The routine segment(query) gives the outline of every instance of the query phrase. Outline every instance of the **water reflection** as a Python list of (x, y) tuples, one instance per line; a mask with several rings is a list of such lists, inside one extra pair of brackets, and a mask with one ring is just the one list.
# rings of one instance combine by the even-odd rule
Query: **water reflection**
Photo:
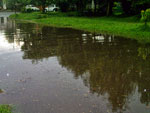
[(7, 24), (8, 17), (0, 17), (0, 25), (2, 25)]
[[(20, 47), (23, 54), (23, 59), (30, 59), (33, 63), (37, 63), (43, 60), (53, 56), (57, 56), (58, 61), (61, 66), (66, 68), (71, 71), (74, 75), (74, 79), (82, 78), (84, 83), (89, 89), (92, 94), (101, 95), (108, 95), (108, 100), (112, 107), (112, 112), (123, 112), (130, 108), (129, 103), (133, 103), (129, 99), (137, 93), (140, 94), (140, 102), (148, 106), (150, 102), (150, 75), (149, 77), (150, 69), (150, 45), (143, 45), (139, 44), (135, 41), (107, 35), (103, 35), (99, 34), (97, 35), (93, 35), (89, 33), (79, 31), (66, 28), (60, 28), (41, 26), (35, 24), (25, 23), (20, 23), (14, 24), (14, 22), (8, 25), (11, 25), (5, 28), (5, 37), (8, 43), (16, 43)], [(1, 23), (3, 23), (2, 20), (1, 18)]]
[(5, 50), (5, 51), (8, 50), (19, 50), (20, 48), (23, 44), (22, 40), (21, 42), (20, 40), (20, 36), (18, 36), (22, 33), (18, 32), (17, 33), (16, 26), (15, 22), (10, 20), (10, 19), (7, 18), (9, 17), (0, 17), (0, 21), (1, 19), (0, 24), (0, 50), (1, 52)]
[(0, 17), (0, 27), (1, 25), (0, 29), (3, 29), (11, 25), (8, 24), (12, 24), (7, 22), (9, 21), (8, 17)]

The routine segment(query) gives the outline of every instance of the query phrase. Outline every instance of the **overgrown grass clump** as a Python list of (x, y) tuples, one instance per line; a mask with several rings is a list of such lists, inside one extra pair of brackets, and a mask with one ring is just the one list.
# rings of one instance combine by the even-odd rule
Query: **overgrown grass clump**
[[(101, 33), (107, 33), (112, 35), (123, 36), (123, 37), (135, 39), (141, 41), (146, 41), (150, 42), (150, 29), (143, 30), (142, 28), (143, 24), (137, 16), (127, 17), (79, 17), (74, 13), (67, 13), (53, 12), (45, 14), (41, 14), (40, 12), (35, 12), (37, 13), (23, 13), (16, 15), (11, 15), (11, 18), (19, 19), (21, 20), (25, 20), (42, 24), (54, 26), (63, 27), (70, 27), (72, 28), (84, 30), (92, 32)], [(149, 22), (147, 25), (149, 26)]]
[(0, 105), (0, 113), (12, 113), (12, 109), (10, 105)]

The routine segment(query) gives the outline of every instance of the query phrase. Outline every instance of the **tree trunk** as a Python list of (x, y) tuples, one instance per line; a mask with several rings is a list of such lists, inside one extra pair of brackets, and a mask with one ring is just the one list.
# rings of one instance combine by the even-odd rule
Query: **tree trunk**
[(42, 0), (42, 12), (45, 13), (46, 1), (47, 0)]
[(91, 7), (92, 11), (94, 11), (95, 2), (94, 1), (96, 0), (92, 0)]
[(108, 16), (112, 15), (113, 2), (111, 1), (109, 1), (107, 6), (106, 15)]
[(42, 12), (45, 13), (45, 5), (42, 5)]
[(3, 4), (3, 9), (7, 10), (5, 9), (7, 9), (6, 3), (6, 0), (2, 0)]
[(96, 15), (96, 10), (97, 6), (96, 8), (97, 4), (96, 0), (94, 0), (94, 12)]
[(110, 11), (109, 13), (110, 9), (110, 3), (108, 3), (107, 10), (107, 14), (105, 15), (109, 16), (109, 15)]

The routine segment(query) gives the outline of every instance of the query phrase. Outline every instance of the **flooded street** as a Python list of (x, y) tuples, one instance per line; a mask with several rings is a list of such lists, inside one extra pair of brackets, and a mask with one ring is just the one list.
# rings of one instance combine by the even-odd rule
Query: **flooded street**
[(15, 21), (8, 18), (10, 13), (4, 13), (0, 12), (0, 90), (0, 104), (12, 104), (15, 108), (14, 112), (17, 113), (150, 113), (150, 44), (141, 44), (136, 41), (112, 36), (97, 34), (95, 35), (87, 32), (66, 28), (59, 28), (44, 26), (36, 24)]

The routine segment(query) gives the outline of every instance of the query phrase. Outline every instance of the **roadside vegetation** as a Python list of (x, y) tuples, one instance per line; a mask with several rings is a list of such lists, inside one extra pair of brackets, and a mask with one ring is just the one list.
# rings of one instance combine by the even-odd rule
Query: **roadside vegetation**
[[(106, 33), (119, 36), (136, 39), (142, 41), (146, 40), (146, 41), (150, 40), (150, 23), (149, 25), (150, 17), (150, 0), (97, 0), (8, 0), (8, 6), (12, 9), (18, 10), (22, 12), (21, 14), (16, 15), (12, 15), (11, 18), (20, 19), (47, 25), (51, 25), (61, 27), (68, 27), (99, 33)], [(57, 5), (59, 12), (46, 12), (46, 7), (52, 4), (53, 4)], [(41, 10), (39, 12), (35, 12), (31, 9), (26, 10), (25, 6), (31, 4), (32, 4)]]
[(0, 113), (12, 113), (12, 109), (11, 106), (7, 105), (0, 105)]
[[(11, 15), (11, 18), (30, 21), (30, 22), (34, 22), (42, 24), (60, 27), (69, 27), (84, 30), (92, 32), (101, 33), (105, 33), (113, 35), (121, 36), (129, 38), (133, 38), (138, 40), (141, 41), (150, 41), (150, 29), (148, 29), (146, 30), (141, 27), (145, 24), (142, 22), (141, 22), (139, 17), (138, 16), (124, 17), (113, 16), (109, 17), (109, 18), (105, 16), (103, 17), (78, 17), (75, 12), (74, 14), (73, 12), (67, 13), (53, 12), (45, 14), (40, 13), (36, 12), (37, 13), (24, 13), (15, 15)], [(149, 23), (146, 24), (149, 25)]]

